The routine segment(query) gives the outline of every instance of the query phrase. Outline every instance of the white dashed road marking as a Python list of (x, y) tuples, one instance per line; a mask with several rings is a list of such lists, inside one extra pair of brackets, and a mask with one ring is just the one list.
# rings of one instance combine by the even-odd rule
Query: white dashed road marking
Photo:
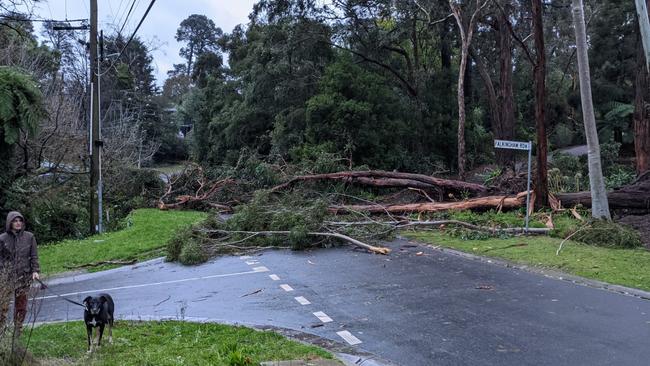
[(245, 255), (244, 256), (240, 256), (240, 259), (244, 260), (252, 258), (251, 256)]
[(302, 305), (307, 305), (311, 304), (310, 300), (309, 302), (305, 297), (299, 296), (301, 297), (295, 297), (295, 300)]
[[(231, 273), (188, 278), (183, 279), (141, 284), (99, 289), (97, 289), (60, 294), (60, 296), (72, 296), (80, 294), (106, 292), (127, 289), (140, 288), (154, 286), (164, 285), (187, 282), (209, 279), (238, 276), (257, 273), (267, 271), (266, 267), (258, 267), (263, 269), (244, 272)], [(59, 297), (56, 295), (51, 295), (35, 298), (38, 300), (53, 298)]]
[(274, 281), (279, 281), (280, 279), (280, 277), (279, 276), (275, 274), (272, 274), (268, 276)]
[(251, 265), (255, 265), (259, 264), (259, 261), (257, 260), (249, 260), (251, 261), (246, 261), (246, 264)]
[(332, 322), (334, 320), (328, 316), (328, 315), (321, 311), (318, 312), (314, 312), (313, 314), (317, 317), (324, 323)]
[(279, 286), (284, 290), (288, 292), (293, 291), (295, 290), (290, 286), (287, 284), (283, 284)]
[(361, 343), (363, 342), (353, 335), (348, 331), (340, 331), (336, 333), (348, 343), (351, 345), (356, 345)]
[(254, 267), (253, 270), (255, 272), (268, 272), (269, 270), (268, 268), (264, 266), (259, 266), (261, 267)]

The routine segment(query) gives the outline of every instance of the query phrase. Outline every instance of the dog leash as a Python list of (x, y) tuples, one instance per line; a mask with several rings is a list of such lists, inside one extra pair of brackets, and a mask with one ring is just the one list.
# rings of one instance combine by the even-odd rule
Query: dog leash
[(52, 290), (44, 283), (39, 279), (35, 279), (40, 283), (41, 287), (41, 290), (43, 290), (47, 289), (57, 297), (62, 299), (70, 303), (86, 308), (86, 305), (85, 305), (69, 299), (59, 294)]

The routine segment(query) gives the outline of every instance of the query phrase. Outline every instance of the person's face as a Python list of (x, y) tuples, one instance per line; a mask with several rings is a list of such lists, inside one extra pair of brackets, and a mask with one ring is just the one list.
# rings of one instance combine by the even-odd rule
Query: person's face
[(18, 231), (22, 230), (24, 223), (23, 224), (23, 219), (18, 217), (18, 218), (13, 219), (11, 223), (11, 229), (14, 231)]

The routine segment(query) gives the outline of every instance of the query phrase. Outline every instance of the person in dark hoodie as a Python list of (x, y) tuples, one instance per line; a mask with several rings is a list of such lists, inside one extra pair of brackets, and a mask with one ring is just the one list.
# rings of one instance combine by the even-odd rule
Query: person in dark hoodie
[[(19, 333), (22, 329), (22, 325), (27, 313), (28, 298), (27, 298), (31, 282), (39, 279), (39, 273), (40, 269), (37, 250), (37, 244), (33, 234), (25, 230), (25, 218), (18, 212), (13, 211), (8, 214), (6, 222), (5, 232), (0, 235), (0, 269), (8, 280), (6, 283), (13, 287), (14, 299), (14, 321), (16, 329)], [(4, 323), (8, 310), (9, 301), (3, 301), (4, 304), (0, 310), (0, 324)]]

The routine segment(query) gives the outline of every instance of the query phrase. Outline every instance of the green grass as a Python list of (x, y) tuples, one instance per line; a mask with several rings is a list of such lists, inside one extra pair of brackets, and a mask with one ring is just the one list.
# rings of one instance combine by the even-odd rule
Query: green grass
[[(143, 260), (165, 255), (164, 249), (168, 241), (178, 229), (189, 226), (207, 218), (207, 213), (187, 211), (161, 211), (157, 209), (139, 209), (132, 212), (127, 219), (129, 223), (128, 227), (122, 230), (93, 236), (82, 240), (68, 240), (58, 243), (39, 247), (39, 255), (42, 273), (48, 275), (71, 270), (70, 267), (110, 260)], [(94, 271), (115, 267), (115, 265), (104, 265), (88, 269)]]
[[(331, 359), (332, 355), (322, 349), (289, 340), (273, 332), (259, 331), (242, 327), (236, 327), (217, 324), (202, 324), (173, 321), (155, 322), (117, 322), (113, 332), (114, 344), (105, 343), (98, 351), (86, 355), (86, 340), (85, 329), (82, 322), (73, 322), (45, 325), (34, 328), (28, 348), (37, 358), (53, 364), (64, 360), (76, 365), (242, 365), (259, 365), (260, 361), (275, 360), (287, 360), (324, 358)], [(237, 363), (230, 360), (250, 358), (251, 363)]]
[(650, 291), (650, 252), (643, 248), (633, 249), (619, 249), (591, 246), (571, 241), (565, 243), (560, 254), (556, 257), (556, 251), (562, 239), (542, 236), (530, 237), (516, 237), (505, 239), (463, 240), (440, 232), (409, 232), (404, 235), (417, 241), (454, 249), (478, 255), (503, 259), (520, 264), (532, 265), (537, 267), (555, 269), (571, 274), (602, 281)]

